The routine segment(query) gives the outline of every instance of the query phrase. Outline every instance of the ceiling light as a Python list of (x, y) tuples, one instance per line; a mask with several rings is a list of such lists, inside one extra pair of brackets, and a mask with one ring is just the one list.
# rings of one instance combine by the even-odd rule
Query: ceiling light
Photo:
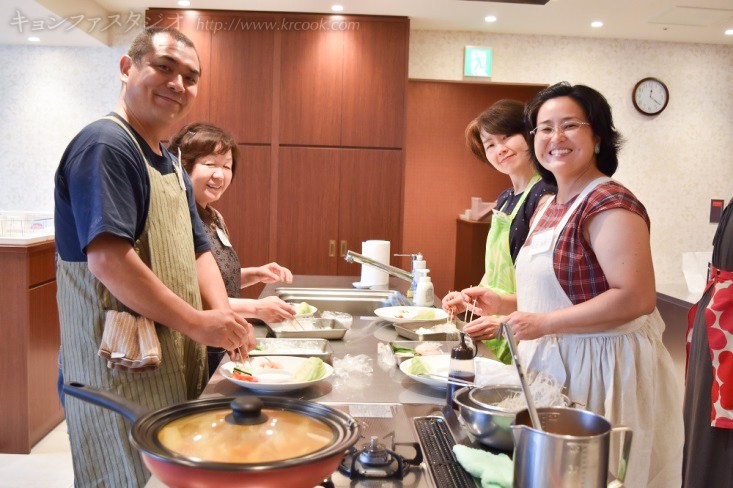
[(725, 35), (733, 35), (733, 29), (728, 29), (724, 31)]
[(190, 1), (186, 0), (180, 0), (177, 2), (179, 6), (184, 7), (189, 7), (191, 3)]
[(40, 38), (35, 36), (31, 36), (26, 39), (31, 42), (40, 42)]
[(344, 8), (343, 6), (338, 4), (334, 4), (335, 5), (332, 5), (331, 9), (336, 12), (340, 12), (344, 10)]
[(594, 21), (590, 23), (593, 28), (599, 28), (603, 26), (604, 25), (602, 21)]
[(485, 22), (490, 23), (494, 22), (498, 19), (497, 18), (496, 16), (489, 15), (484, 18)]

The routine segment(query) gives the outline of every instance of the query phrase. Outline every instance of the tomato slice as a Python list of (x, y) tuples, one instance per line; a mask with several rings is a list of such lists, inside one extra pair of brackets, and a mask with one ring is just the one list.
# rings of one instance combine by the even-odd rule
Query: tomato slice
[(234, 379), (236, 379), (241, 381), (252, 382), (258, 382), (258, 380), (252, 376), (244, 374), (234, 371), (232, 375)]

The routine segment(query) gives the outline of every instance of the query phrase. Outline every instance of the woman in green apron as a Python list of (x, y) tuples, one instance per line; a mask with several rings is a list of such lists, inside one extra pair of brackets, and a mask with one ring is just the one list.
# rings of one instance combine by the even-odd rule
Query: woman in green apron
[[(544, 197), (555, 193), (554, 187), (542, 181), (531, 162), (524, 121), (524, 104), (513, 100), (500, 100), (473, 120), (466, 129), (467, 144), (478, 159), (489, 164), (498, 171), (509, 176), (512, 186), (500, 194), (492, 218), (486, 246), (485, 273), (479, 285), (491, 289), (500, 295), (513, 295), (516, 291), (515, 284), (514, 261), (528, 234), (530, 219)], [(496, 321), (495, 316), (485, 316), (463, 330), (474, 340), (484, 340), (488, 348), (502, 361), (509, 362), (509, 353), (503, 341), (491, 337), (487, 330), (494, 330)], [(451, 292), (443, 298), (443, 308), (450, 313), (462, 313), (466, 308), (460, 292)]]

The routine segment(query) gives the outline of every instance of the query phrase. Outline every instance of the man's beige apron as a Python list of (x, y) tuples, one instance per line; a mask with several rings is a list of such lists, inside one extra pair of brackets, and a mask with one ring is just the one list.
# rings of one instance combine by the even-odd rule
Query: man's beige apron
[[(151, 410), (196, 398), (204, 387), (205, 349), (184, 335), (157, 323), (156, 330), (161, 346), (162, 364), (159, 369), (140, 373), (111, 370), (97, 353), (102, 336), (106, 309), (127, 310), (106, 289), (89, 270), (86, 262), (66, 262), (57, 257), (58, 306), (61, 326), (62, 366), (65, 382), (75, 381), (112, 392), (145, 406)], [(151, 188), (149, 210), (143, 233), (135, 245), (136, 252), (166, 286), (194, 307), (201, 310), (201, 298), (197, 280), (190, 214), (185, 190), (180, 187), (178, 166), (173, 174), (162, 175), (145, 160)], [(77, 487), (142, 487), (150, 475), (136, 450), (131, 447), (128, 438), (129, 423), (120, 415), (66, 395), (65, 412), (72, 447), (75, 482)], [(137, 146), (137, 141), (123, 123), (113, 117), (105, 117), (121, 126)]]

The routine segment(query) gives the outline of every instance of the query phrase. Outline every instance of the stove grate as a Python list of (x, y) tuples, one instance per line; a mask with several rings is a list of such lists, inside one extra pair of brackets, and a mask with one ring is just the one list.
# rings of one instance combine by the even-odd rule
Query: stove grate
[(451, 448), (455, 443), (447, 425), (444, 419), (439, 417), (419, 417), (414, 419), (414, 423), (423, 452), (434, 478), (436, 486), (443, 488), (476, 488), (476, 483), (472, 476), (465, 471), (457, 461)]

